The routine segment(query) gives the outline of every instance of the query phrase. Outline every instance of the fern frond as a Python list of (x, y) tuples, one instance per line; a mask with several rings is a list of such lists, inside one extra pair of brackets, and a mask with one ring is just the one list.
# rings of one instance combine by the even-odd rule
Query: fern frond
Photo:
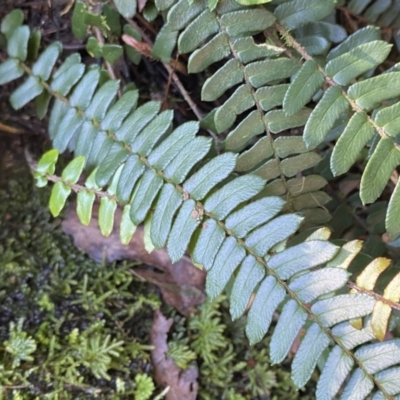
[[(308, 72), (316, 87), (318, 78), (322, 83), (322, 77), (329, 86), (308, 119), (304, 132), (304, 138), (308, 146), (313, 148), (322, 142), (335, 123), (345, 113), (351, 114), (350, 120), (346, 123), (332, 154), (331, 167), (334, 174), (338, 175), (348, 171), (355, 162), (364, 146), (375, 137), (378, 144), (371, 149), (370, 157), (361, 180), (360, 196), (364, 204), (374, 202), (381, 194), (394, 169), (400, 164), (400, 155), (396, 139), (394, 124), (395, 113), (398, 107), (396, 100), (400, 93), (397, 82), (399, 76), (395, 69), (377, 77), (370, 78), (351, 84), (346, 92), (344, 86), (384, 61), (389, 53), (391, 46), (379, 39), (379, 29), (372, 27), (367, 27), (358, 31), (327, 54), (328, 62), (324, 68), (318, 65), (314, 77)], [(307, 60), (286, 93), (299, 93), (298, 89), (309, 69), (309, 65), (314, 62), (304, 49), (292, 37), (292, 44)], [(398, 201), (395, 190), (389, 205), (386, 228), (392, 237), (396, 237), (400, 227), (398, 219), (392, 210), (396, 208)], [(290, 100), (283, 104), (290, 110)], [(386, 100), (391, 100), (391, 105), (387, 106)], [(294, 97), (294, 101), (297, 105), (298, 97)], [(281, 32), (286, 32), (282, 26)], [(304, 101), (309, 102), (308, 96)]]
[[(53, 175), (57, 152), (46, 155), (36, 172), (41, 184), (45, 179), (56, 181), (51, 195), (52, 211), (57, 215), (71, 191), (79, 192), (78, 205), (83, 222), (90, 220), (91, 206), (96, 195), (100, 197), (99, 224), (103, 234), (108, 235), (113, 228), (113, 216), (118, 203), (124, 208), (122, 225), (123, 239), (127, 243), (137, 224), (146, 221), (154, 247), (166, 247), (172, 262), (178, 261), (190, 247), (194, 262), (208, 270), (206, 289), (211, 298), (218, 296), (232, 279), (233, 287), (231, 294), (232, 315), (237, 318), (243, 314), (251, 296), (255, 293), (248, 315), (246, 333), (252, 344), (260, 341), (270, 328), (273, 314), (282, 306), (282, 314), (271, 340), (271, 352), (275, 363), (286, 357), (295, 338), (303, 326), (307, 330), (292, 364), (292, 375), (297, 387), (306, 384), (320, 359), (328, 354), (318, 386), (318, 398), (333, 398), (349, 375), (350, 379), (345, 385), (342, 398), (365, 397), (376, 387), (376, 396), (390, 397), (400, 392), (395, 384), (400, 362), (400, 339), (373, 344), (374, 337), (369, 318), (361, 330), (355, 329), (348, 321), (372, 315), (376, 298), (366, 293), (337, 294), (348, 282), (347, 267), (360, 250), (356, 242), (340, 247), (329, 242), (329, 231), (323, 228), (307, 236), (295, 237), (304, 216), (291, 212), (279, 215), (285, 204), (279, 196), (265, 196), (265, 191), (283, 184), (298, 193), (302, 178), (285, 179), (317, 163), (307, 152), (287, 159), (295, 150), (296, 142), (281, 147), (282, 161), (279, 157), (271, 134), (270, 121), (261, 114), (256, 94), (256, 85), (265, 85), (265, 74), (258, 69), (258, 62), (243, 65), (245, 81), (231, 97), (220, 110), (234, 105), (244, 111), (255, 105), (272, 149), (271, 159), (262, 161), (261, 171), (238, 176), (234, 171), (241, 156), (229, 152), (213, 157), (209, 156), (210, 140), (196, 135), (199, 124), (189, 122), (172, 131), (172, 111), (160, 112), (160, 103), (149, 102), (136, 109), (137, 92), (128, 92), (117, 101), (118, 81), (100, 82), (99, 68), (87, 68), (73, 84), (63, 81), (66, 93), (62, 94), (54, 89), (54, 82), (64, 74), (53, 77), (50, 83), (23, 62), (24, 55), (18, 51), (12, 57), (34, 81), (37, 90), (25, 93), (32, 86), (24, 83), (14, 91), (14, 107), (24, 105), (24, 94), (32, 99), (45, 91), (56, 98), (51, 114), (49, 130), (55, 147), (58, 151), (72, 150), (77, 157), (64, 169), (61, 178)], [(294, 29), (312, 18), (321, 17), (322, 5), (309, 15), (305, 11), (296, 16), (289, 1), (279, 15)], [(266, 80), (287, 79), (292, 73), (290, 60), (283, 57), (259, 62), (277, 61), (279, 66), (290, 65), (281, 76), (274, 73)], [(230, 51), (235, 42), (229, 37), (230, 12), (215, 18), (226, 21), (225, 30), (216, 35), (226, 39)], [(91, 172), (84, 186), (77, 184), (84, 164)], [(40, 57), (40, 63), (54, 62), (55, 48)], [(303, 185), (309, 189), (322, 182), (311, 175)], [(265, 186), (264, 173), (284, 177)], [(15, 40), (25, 47), (26, 35), (18, 33)], [(66, 60), (71, 65), (80, 64), (79, 57)], [(22, 31), (17, 26), (10, 35)], [(250, 219), (252, 212), (262, 217)], [(294, 1), (299, 8), (306, 2)], [(199, 57), (203, 48), (193, 55)], [(284, 321), (295, 321), (287, 326)], [(290, 142), (292, 137), (281, 139)]]
[[(333, 2), (317, 2), (312, 6), (301, 1), (289, 2), (276, 7), (273, 13), (262, 7), (242, 7), (232, 1), (221, 2), (212, 12), (208, 9), (205, 2), (195, 1), (195, 7), (189, 8), (185, 1), (181, 0), (169, 9), (164, 27), (175, 32), (179, 53), (190, 53), (188, 71), (194, 73), (202, 71), (218, 61), (229, 59), (207, 79), (202, 88), (202, 100), (213, 101), (236, 88), (224, 103), (211, 113), (217, 133), (221, 133), (231, 129), (224, 142), (225, 150), (240, 153), (235, 171), (242, 173), (252, 172), (271, 181), (262, 195), (286, 195), (289, 210), (305, 211), (306, 219), (311, 225), (326, 222), (330, 217), (323, 207), (330, 197), (322, 198), (317, 192), (325, 184), (321, 180), (317, 182), (311, 177), (305, 177), (305, 190), (299, 185), (296, 193), (290, 190), (289, 178), (316, 165), (320, 160), (319, 156), (306, 148), (299, 137), (282, 136), (276, 139), (272, 135), (305, 125), (311, 112), (303, 103), (289, 116), (282, 110), (272, 109), (283, 104), (288, 86), (284, 81), (298, 72), (301, 65), (296, 58), (285, 53), (285, 46), (276, 44), (268, 38), (265, 43), (257, 44), (255, 37), (266, 32), (273, 37), (277, 17), (285, 21), (306, 41), (311, 37), (325, 43), (323, 53), (329, 48), (332, 42), (336, 43), (344, 39), (346, 33), (328, 22), (318, 22), (333, 11)], [(235, 127), (235, 121), (240, 114), (243, 121)], [(304, 194), (309, 201), (296, 197)], [(316, 88), (310, 95), (310, 99), (318, 89)], [(164, 37), (161, 31), (159, 41)], [(312, 192), (317, 194), (305, 195)], [(310, 210), (317, 208), (316, 212)]]

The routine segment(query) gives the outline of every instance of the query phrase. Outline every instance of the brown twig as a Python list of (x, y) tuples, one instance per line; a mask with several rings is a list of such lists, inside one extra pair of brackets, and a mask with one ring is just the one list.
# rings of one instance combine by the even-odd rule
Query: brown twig
[(13, 127), (10, 126), (0, 122), (0, 131), (6, 132), (12, 134), (35, 134), (35, 132), (32, 132), (25, 130)]

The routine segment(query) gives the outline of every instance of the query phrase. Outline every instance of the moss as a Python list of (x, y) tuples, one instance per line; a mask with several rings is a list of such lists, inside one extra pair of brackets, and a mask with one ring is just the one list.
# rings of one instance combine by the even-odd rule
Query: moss
[(9, 167), (0, 188), (0, 382), (4, 398), (13, 398), (17, 395), (24, 399), (38, 398), (61, 399), (122, 398), (149, 398), (154, 388), (153, 380), (147, 373), (150, 368), (150, 356), (149, 335), (153, 311), (160, 306), (160, 299), (156, 293), (149, 291), (148, 285), (135, 280), (129, 263), (102, 265), (90, 260), (73, 246), (71, 239), (62, 232), (59, 221), (52, 218), (47, 210), (48, 191), (38, 190), (34, 187), (28, 171), (23, 169), (10, 174)]

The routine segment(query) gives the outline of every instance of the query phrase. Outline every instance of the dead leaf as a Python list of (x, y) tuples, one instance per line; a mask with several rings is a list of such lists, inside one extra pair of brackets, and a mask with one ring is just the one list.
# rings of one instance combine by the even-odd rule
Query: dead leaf
[(153, 374), (158, 385), (170, 388), (166, 395), (166, 400), (196, 400), (198, 388), (198, 370), (196, 366), (192, 366), (183, 371), (176, 365), (172, 359), (165, 357), (168, 351), (167, 336), (170, 329), (173, 323), (173, 319), (166, 319), (159, 309), (154, 314), (153, 323), (151, 333), (151, 343), (154, 348), (151, 353), (152, 361), (155, 374)]
[(120, 242), (119, 233), (119, 227), (122, 213), (120, 209), (116, 209), (114, 229), (108, 238), (102, 236), (98, 227), (97, 215), (98, 207), (95, 203), (93, 207), (93, 214), (91, 222), (87, 227), (81, 224), (75, 212), (75, 207), (71, 206), (66, 213), (66, 217), (62, 224), (64, 232), (73, 236), (75, 246), (85, 252), (93, 259), (99, 262), (103, 261), (112, 262), (118, 260), (135, 260), (157, 268), (145, 267), (135, 268), (133, 272), (144, 279), (157, 285), (161, 292), (166, 303), (174, 307), (184, 315), (188, 315), (195, 311), (195, 307), (205, 300), (204, 290), (205, 272), (193, 266), (189, 257), (185, 257), (176, 263), (172, 264), (165, 249), (155, 250), (150, 254), (145, 250), (143, 238), (144, 234), (143, 227), (139, 226), (129, 245), (124, 245)]

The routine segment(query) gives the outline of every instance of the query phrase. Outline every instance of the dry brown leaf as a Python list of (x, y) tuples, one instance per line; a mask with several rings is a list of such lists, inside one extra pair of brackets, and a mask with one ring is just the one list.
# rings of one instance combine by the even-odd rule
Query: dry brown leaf
[(165, 249), (155, 250), (150, 254), (145, 250), (143, 238), (144, 234), (143, 227), (139, 226), (129, 245), (123, 245), (120, 241), (118, 229), (122, 214), (120, 209), (116, 209), (114, 229), (108, 238), (102, 236), (98, 227), (97, 215), (98, 207), (95, 203), (93, 207), (93, 216), (89, 226), (83, 226), (76, 215), (75, 208), (71, 207), (67, 210), (66, 217), (62, 224), (64, 232), (73, 236), (75, 246), (87, 253), (90, 257), (99, 262), (103, 261), (112, 262), (118, 260), (135, 260), (157, 268), (144, 267), (134, 269), (135, 274), (150, 282), (154, 283), (159, 287), (165, 301), (183, 314), (188, 315), (194, 311), (196, 306), (202, 303), (205, 299), (204, 290), (205, 272), (193, 266), (189, 257), (186, 256), (177, 263), (172, 264)]
[(154, 315), (153, 323), (151, 333), (151, 343), (154, 347), (151, 353), (152, 361), (155, 374), (154, 373), (155, 380), (160, 386), (169, 387), (169, 390), (166, 395), (166, 400), (195, 400), (197, 396), (198, 386), (197, 377), (198, 379), (198, 370), (196, 366), (192, 366), (183, 371), (176, 365), (172, 359), (165, 357), (168, 351), (167, 338), (168, 333), (173, 323), (173, 319), (166, 319), (158, 309)]

